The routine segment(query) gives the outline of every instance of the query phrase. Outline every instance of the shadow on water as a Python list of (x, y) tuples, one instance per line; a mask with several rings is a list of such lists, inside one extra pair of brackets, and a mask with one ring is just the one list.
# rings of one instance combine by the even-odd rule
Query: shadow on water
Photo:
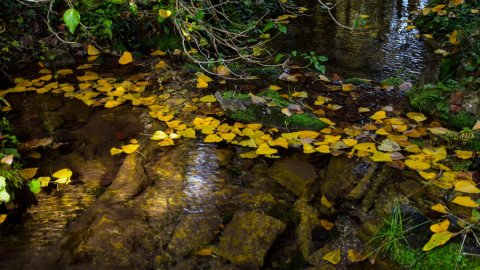
[(353, 31), (336, 25), (326, 12), (318, 11), (313, 16), (301, 17), (292, 22), (286, 35), (280, 38), (274, 46), (281, 51), (285, 48), (302, 52), (315, 51), (319, 54), (329, 57), (327, 69), (331, 72), (335, 72), (348, 77), (359, 77), (380, 80), (394, 76), (407, 78), (412, 77), (421, 81), (433, 81), (436, 76), (436, 67), (440, 58), (433, 54), (432, 49), (427, 47), (422, 40), (415, 37), (418, 30), (406, 31), (407, 21), (412, 19), (411, 12), (426, 5), (428, 0), (398, 0), (394, 1), (376, 0), (338, 0), (333, 14), (341, 24), (351, 26), (360, 15), (367, 15), (365, 28), (358, 28)]

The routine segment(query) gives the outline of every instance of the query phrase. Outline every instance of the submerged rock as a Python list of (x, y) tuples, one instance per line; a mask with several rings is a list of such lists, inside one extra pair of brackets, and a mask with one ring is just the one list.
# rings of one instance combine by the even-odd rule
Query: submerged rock
[(177, 256), (183, 256), (199, 250), (209, 243), (214, 237), (214, 231), (218, 228), (221, 223), (221, 219), (218, 213), (194, 213), (196, 214), (191, 214), (184, 217), (177, 226), (175, 230), (168, 246), (168, 251)]
[(267, 171), (270, 177), (293, 193), (299, 197), (311, 198), (314, 192), (312, 188), (314, 183), (317, 176), (315, 169), (310, 163), (303, 161), (291, 159), (284, 159), (276, 162), (270, 167)]
[(221, 236), (219, 246), (214, 248), (214, 253), (228, 260), (235, 265), (240, 265), (253, 268), (257, 268), (263, 265), (265, 255), (278, 236), (285, 230), (286, 226), (283, 222), (272, 217), (253, 212), (246, 212), (240, 211), (235, 213), (232, 219), (223, 232)]

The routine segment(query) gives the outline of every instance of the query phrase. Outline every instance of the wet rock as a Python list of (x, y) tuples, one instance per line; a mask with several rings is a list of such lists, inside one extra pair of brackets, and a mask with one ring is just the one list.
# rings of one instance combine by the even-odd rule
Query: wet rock
[(314, 251), (314, 243), (312, 239), (312, 230), (316, 227), (320, 225), (319, 214), (317, 210), (310, 205), (308, 203), (306, 200), (299, 199), (294, 203), (293, 210), (299, 215), (300, 219), (300, 223), (296, 229), (296, 236), (299, 246), (300, 251), (305, 259), (308, 259), (309, 255)]
[(332, 157), (328, 166), (325, 180), (321, 182), (321, 191), (331, 202), (335, 201), (340, 196), (348, 196), (353, 199), (356, 199), (362, 197), (363, 193), (367, 190), (370, 179), (373, 174), (374, 169), (371, 169), (378, 165), (366, 159), (355, 160), (357, 159), (351, 159), (344, 155)]
[(466, 111), (473, 114), (478, 117), (480, 117), (480, 93), (476, 92), (478, 93), (467, 95), (463, 100), (463, 105), (462, 103), (463, 109), (464, 107)]
[(221, 223), (221, 219), (218, 213), (210, 213), (198, 213), (186, 215), (177, 226), (174, 232), (167, 249), (171, 253), (177, 256), (184, 256), (204, 248), (214, 237), (214, 231), (218, 228)]
[(264, 262), (264, 258), (267, 252), (278, 236), (285, 230), (286, 226), (284, 223), (272, 217), (253, 212), (246, 212), (240, 211), (235, 213), (231, 221), (222, 233), (218, 247), (214, 247), (214, 253), (228, 260), (235, 265), (241, 265), (249, 267), (253, 269), (261, 267)]
[(284, 159), (275, 162), (267, 171), (268, 175), (276, 181), (294, 194), (299, 197), (304, 197), (309, 199), (313, 196), (314, 192), (313, 186), (317, 175), (313, 166), (308, 162), (291, 159)]
[(231, 164), (232, 160), (234, 156), (234, 152), (232, 150), (228, 149), (216, 149), (215, 151), (218, 158), (218, 166), (220, 167), (224, 167), (230, 164)]
[(47, 58), (50, 59), (55, 59), (51, 62), (47, 62), (46, 65), (48, 67), (65, 67), (72, 66), (76, 64), (76, 61), (72, 54), (69, 51), (61, 49), (54, 49), (47, 52)]

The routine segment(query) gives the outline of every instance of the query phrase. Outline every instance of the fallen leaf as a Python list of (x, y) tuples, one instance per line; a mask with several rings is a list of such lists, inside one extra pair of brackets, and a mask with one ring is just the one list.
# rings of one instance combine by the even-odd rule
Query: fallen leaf
[(118, 64), (124, 65), (128, 64), (132, 62), (133, 62), (133, 58), (131, 53), (127, 51), (125, 51), (120, 58), (118, 62), (120, 63)]
[(442, 232), (433, 234), (429, 241), (428, 241), (422, 249), (424, 251), (429, 251), (436, 247), (441, 246), (448, 242), (451, 238), (455, 236), (456, 235), (448, 231), (444, 231)]
[(165, 139), (169, 137), (169, 135), (163, 131), (156, 131), (152, 136), (150, 139), (153, 140), (161, 140)]
[(22, 178), (26, 180), (33, 178), (36, 174), (38, 170), (38, 168), (26, 168), (21, 170), (20, 169), (19, 173)]
[(333, 202), (332, 204), (324, 195), (322, 195), (321, 202), (321, 204), (328, 208), (331, 208), (333, 206)]
[(223, 139), (217, 135), (215, 134), (209, 134), (204, 140), (204, 142), (209, 143), (215, 143), (223, 141)]
[(87, 48), (87, 54), (91, 56), (95, 56), (100, 54), (100, 52), (97, 48), (90, 44), (89, 44)]
[(63, 168), (65, 169), (62, 169), (56, 172), (52, 175), (55, 178), (70, 178), (72, 175), (73, 174), (71, 170), (67, 168)]
[(201, 102), (208, 103), (216, 102), (218, 100), (214, 97), (216, 96), (211, 95), (207, 95), (202, 97), (198, 100)]
[(277, 153), (278, 151), (279, 150), (270, 147), (267, 143), (262, 143), (264, 144), (260, 144), (256, 151), (256, 154), (259, 155), (272, 155)]
[(430, 230), (435, 233), (440, 233), (448, 230), (449, 224), (450, 226), (450, 221), (447, 219), (446, 219), (440, 223), (434, 224), (430, 226)]
[(124, 150), (117, 148), (114, 147), (110, 149), (110, 154), (112, 155), (116, 155), (124, 152), (122, 151)]
[(320, 223), (322, 226), (323, 227), (328, 231), (329, 231), (334, 227), (334, 223), (331, 222), (327, 220), (322, 219), (321, 218)]
[(138, 149), (140, 145), (138, 144), (130, 144), (122, 146), (123, 153), (124, 151), (126, 154), (130, 154), (134, 152)]
[(335, 265), (339, 263), (341, 259), (341, 254), (340, 249), (339, 249), (332, 251), (325, 254), (322, 258), (324, 260), (328, 261), (333, 264)]
[(426, 120), (427, 119), (425, 115), (421, 113), (412, 112), (408, 112), (410, 113), (407, 113), (407, 117), (417, 122), (421, 122)]
[(170, 18), (169, 17), (172, 15), (172, 11), (164, 9), (159, 9), (159, 13), (158, 11), (160, 17), (164, 19)]
[(353, 91), (357, 89), (357, 87), (353, 84), (343, 84), (342, 87), (342, 91)]
[(206, 248), (201, 250), (200, 250), (194, 253), (194, 255), (203, 256), (211, 256), (212, 254), (212, 249), (210, 248)]
[(444, 205), (440, 204), (437, 204), (433, 206), (432, 205), (431, 209), (438, 212), (446, 214), (448, 214), (448, 210), (447, 209)]
[(361, 143), (354, 145), (354, 149), (359, 151), (363, 151), (371, 153), (375, 153), (376, 152), (376, 148), (375, 143)]
[(386, 118), (386, 112), (384, 111), (377, 111), (377, 112), (373, 114), (373, 115), (369, 117), (374, 120), (381, 120)]
[(450, 202), (454, 202), (453, 203), (467, 207), (475, 208), (479, 206), (480, 204), (479, 204), (472, 200), (473, 199), (469, 196), (457, 196)]
[(352, 262), (359, 262), (364, 260), (368, 257), (365, 256), (362, 256), (360, 253), (355, 250), (351, 249), (348, 250), (348, 254), (347, 256), (349, 261)]
[(431, 166), (430, 164), (425, 162), (411, 159), (407, 159), (406, 161), (405, 159), (405, 165), (411, 169), (415, 170), (420, 171), (428, 170)]
[(480, 189), (477, 188), (475, 182), (468, 180), (460, 180), (455, 182), (454, 187), (455, 190), (458, 191), (466, 193), (470, 193), (475, 194), (480, 193)]
[(469, 159), (473, 157), (473, 153), (472, 151), (456, 150), (455, 149), (456, 156), (461, 159)]
[(7, 215), (7, 214), (0, 214), (0, 224), (4, 223), (5, 219), (6, 221)]

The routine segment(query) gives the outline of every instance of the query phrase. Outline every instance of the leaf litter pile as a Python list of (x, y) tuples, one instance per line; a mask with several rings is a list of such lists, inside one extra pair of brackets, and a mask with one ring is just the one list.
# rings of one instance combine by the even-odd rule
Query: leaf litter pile
[[(457, 149), (453, 146), (431, 139), (442, 136), (459, 134), (441, 126), (438, 122), (428, 120), (422, 113), (395, 111), (391, 105), (373, 111), (368, 107), (356, 107), (357, 114), (366, 120), (359, 124), (353, 119), (353, 123), (337, 123), (324, 116), (331, 115), (332, 120), (344, 106), (335, 103), (328, 93), (342, 93), (345, 98), (354, 100), (360, 96), (363, 89), (352, 84), (343, 83), (336, 78), (329, 79), (321, 74), (318, 79), (328, 90), (326, 95), (309, 96), (307, 91), (294, 91), (275, 85), (266, 86), (263, 90), (278, 91), (282, 97), (297, 103), (304, 104), (306, 108), (328, 126), (320, 130), (308, 130), (288, 131), (265, 126), (261, 124), (232, 122), (225, 117), (215, 97), (208, 89), (214, 81), (212, 77), (198, 71), (193, 79), (184, 81), (184, 85), (191, 90), (170, 89), (152, 79), (159, 74), (177, 76), (165, 59), (159, 59), (168, 53), (158, 51), (152, 52), (154, 72), (138, 72), (121, 79), (102, 76), (94, 71), (96, 66), (94, 61), (100, 56), (100, 50), (88, 45), (89, 63), (78, 66), (76, 70), (68, 69), (50, 70), (42, 67), (35, 79), (15, 78), (16, 86), (1, 92), (1, 98), (10, 93), (34, 92), (39, 94), (50, 93), (80, 100), (89, 106), (111, 108), (125, 104), (148, 107), (150, 117), (162, 122), (164, 128), (148, 135), (148, 139), (157, 141), (159, 146), (170, 147), (185, 139), (196, 139), (208, 143), (224, 143), (241, 146), (241, 158), (278, 158), (288, 150), (319, 155), (346, 155), (351, 158), (369, 158), (373, 161), (382, 163), (400, 170), (412, 170), (417, 172), (427, 184), (433, 184), (445, 189), (454, 189), (456, 196), (451, 197), (451, 202), (472, 209), (471, 218), (458, 223), (467, 231), (480, 219), (480, 213), (476, 210), (480, 205), (479, 195), (474, 172), (452, 170), (452, 162), (460, 160), (473, 160), (480, 154), (466, 149)], [(451, 222), (447, 219), (431, 226), (433, 235), (423, 249), (427, 251), (444, 244), (451, 238), (461, 233), (448, 231)], [(36, 167), (22, 170), (23, 179), (34, 179), (29, 182), (30, 189), (36, 194), (52, 180), (50, 176), (36, 177)], [(142, 150), (139, 141), (143, 137), (110, 149), (111, 155), (130, 154)], [(53, 183), (66, 185), (71, 182), (72, 170), (65, 168), (53, 174)], [(131, 53), (125, 51), (118, 60), (118, 66), (128, 66), (135, 62)], [(335, 250), (323, 256), (325, 260), (335, 264), (340, 261), (340, 250)], [(430, 209), (446, 215), (450, 213), (445, 204), (435, 204)], [(224, 66), (218, 66), (215, 70), (222, 77), (229, 77), (230, 71)], [(287, 116), (304, 111), (285, 107), (280, 111)], [(353, 261), (362, 260), (361, 255), (351, 250), (348, 257)], [(250, 97), (254, 103), (268, 102), (264, 99), (250, 92)], [(331, 229), (334, 223), (324, 220), (324, 227)], [(478, 133), (480, 122), (471, 129)], [(3, 111), (12, 109), (6, 106)], [(180, 52), (173, 52), (177, 57)], [(379, 88), (374, 91), (385, 91)], [(3, 163), (9, 162), (4, 158)]]

